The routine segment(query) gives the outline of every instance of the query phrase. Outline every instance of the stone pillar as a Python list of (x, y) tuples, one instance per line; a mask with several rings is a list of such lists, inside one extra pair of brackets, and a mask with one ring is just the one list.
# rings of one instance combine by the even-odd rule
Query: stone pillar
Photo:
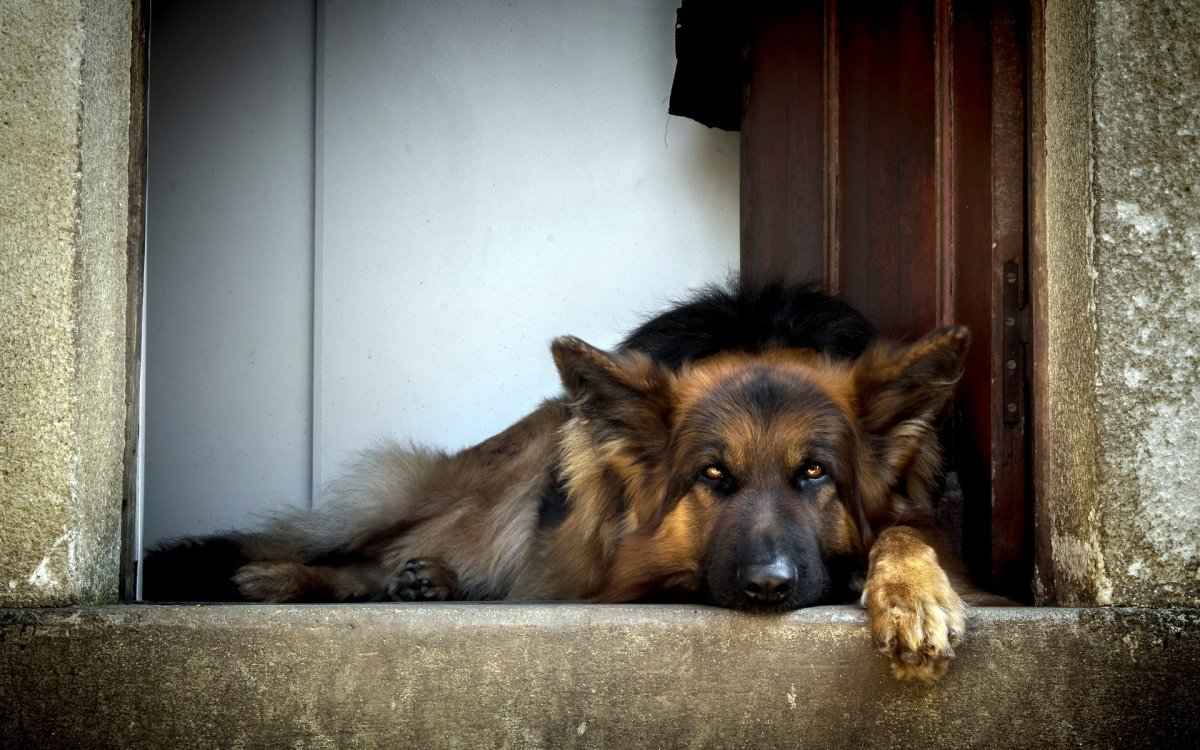
[(0, 606), (110, 602), (117, 598), (126, 411), (125, 400), (131, 38), (131, 3), (127, 0), (64, 1), (0, 0), (0, 245)]
[(1043, 455), (1040, 487), (1060, 604), (1197, 604), (1200, 598), (1200, 20), (1190, 5), (1158, 0), (1046, 0), (1044, 22), (1044, 122), (1045, 201), (1041, 236), (1046, 270), (1045, 321), (1041, 329), (1048, 397), (1041, 406)]

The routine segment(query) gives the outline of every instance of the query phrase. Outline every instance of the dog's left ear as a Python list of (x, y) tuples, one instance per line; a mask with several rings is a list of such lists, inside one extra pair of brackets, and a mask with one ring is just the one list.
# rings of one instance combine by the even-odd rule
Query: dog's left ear
[[(674, 401), (674, 377), (664, 365), (639, 352), (607, 353), (573, 337), (563, 337), (553, 341), (552, 352), (574, 413), (584, 420), (583, 429), (572, 434), (588, 437), (600, 451), (595, 454), (585, 451), (581, 456), (587, 464), (595, 464), (595, 458), (601, 458), (600, 464), (586, 467), (589, 471), (617, 472), (622, 484), (620, 499), (622, 512), (628, 511), (629, 530), (653, 525), (665, 513), (661, 478)], [(572, 452), (566, 459), (569, 474), (586, 468), (574, 463), (580, 457)]]
[(561, 337), (552, 342), (552, 353), (566, 391), (578, 413), (600, 428), (629, 434), (647, 431), (662, 431), (668, 422), (671, 405), (671, 375), (664, 366), (641, 353), (631, 352), (612, 355), (575, 337)]
[(956, 325), (937, 328), (913, 344), (905, 346), (882, 343), (873, 345), (854, 363), (854, 382), (859, 420), (888, 476), (882, 478), (890, 484), (900, 480), (916, 460), (936, 450), (933, 423), (950, 397), (963, 372), (970, 335), (966, 326)]

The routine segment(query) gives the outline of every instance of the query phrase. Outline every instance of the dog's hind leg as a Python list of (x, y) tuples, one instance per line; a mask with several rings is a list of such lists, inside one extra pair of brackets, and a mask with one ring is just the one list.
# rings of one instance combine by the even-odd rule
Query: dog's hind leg
[(385, 591), (387, 578), (379, 563), (365, 562), (342, 565), (314, 565), (291, 562), (261, 561), (242, 566), (232, 578), (241, 595), (250, 600), (272, 602), (306, 602), (367, 600), (379, 597)]

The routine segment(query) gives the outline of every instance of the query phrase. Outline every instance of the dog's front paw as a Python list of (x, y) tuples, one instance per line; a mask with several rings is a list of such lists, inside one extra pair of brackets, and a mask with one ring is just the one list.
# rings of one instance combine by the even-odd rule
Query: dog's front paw
[(444, 601), (454, 598), (458, 587), (458, 577), (453, 568), (439, 558), (409, 559), (400, 574), (391, 581), (388, 587), (388, 596), (394, 600), (407, 602), (428, 601)]
[(929, 683), (939, 678), (946, 670), (965, 634), (965, 610), (961, 601), (951, 588), (937, 593), (915, 590), (912, 586), (897, 590), (885, 585), (874, 589), (869, 584), (864, 593), (875, 641), (880, 651), (891, 658), (891, 668), (894, 675), (901, 680), (917, 679)]
[(241, 566), (232, 578), (232, 582), (236, 585), (240, 594), (245, 598), (252, 601), (277, 602), (291, 601), (300, 598), (305, 591), (305, 569), (303, 565), (287, 562), (257, 562)]
[(926, 548), (921, 554), (896, 557), (872, 553), (871, 571), (863, 591), (862, 602), (867, 609), (876, 645), (882, 653), (890, 657), (892, 673), (900, 680), (916, 679), (928, 683), (935, 681), (944, 673), (966, 633), (966, 608), (931, 549)]

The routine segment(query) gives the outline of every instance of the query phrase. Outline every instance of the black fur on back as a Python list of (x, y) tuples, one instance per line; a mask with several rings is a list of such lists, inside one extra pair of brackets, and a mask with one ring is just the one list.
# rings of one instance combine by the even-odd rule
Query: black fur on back
[(841, 359), (858, 357), (876, 335), (873, 326), (859, 313), (847, 304), (818, 291), (813, 284), (772, 283), (763, 285), (740, 284), (735, 279), (725, 284), (706, 287), (666, 312), (649, 319), (635, 330), (622, 342), (621, 347), (646, 353), (674, 369), (685, 362), (729, 350), (757, 351), (781, 347), (811, 348)]

